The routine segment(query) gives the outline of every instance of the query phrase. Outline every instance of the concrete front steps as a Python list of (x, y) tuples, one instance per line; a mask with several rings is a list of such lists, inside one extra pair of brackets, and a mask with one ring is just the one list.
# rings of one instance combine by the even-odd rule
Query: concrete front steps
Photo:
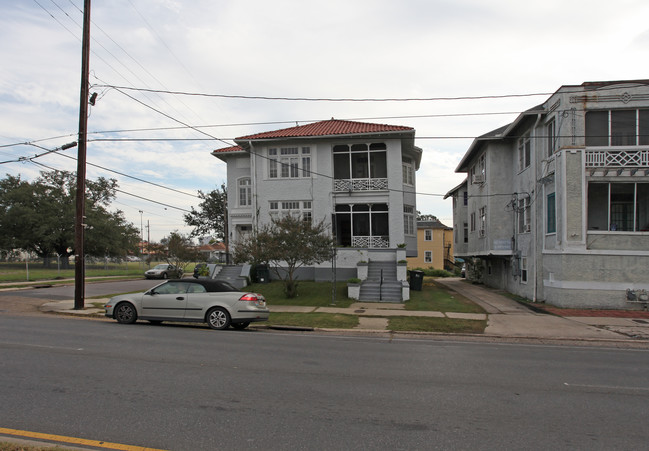
[(368, 274), (367, 279), (363, 281), (360, 288), (359, 301), (386, 302), (402, 302), (402, 283), (396, 279), (397, 271), (395, 262), (381, 261), (370, 261), (368, 265)]

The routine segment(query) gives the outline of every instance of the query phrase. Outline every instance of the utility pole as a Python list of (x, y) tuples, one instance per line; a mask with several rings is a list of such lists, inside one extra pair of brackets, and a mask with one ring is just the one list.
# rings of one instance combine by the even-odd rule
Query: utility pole
[(78, 153), (76, 202), (75, 229), (75, 287), (74, 310), (80, 310), (84, 309), (85, 287), (85, 263), (84, 246), (85, 192), (86, 164), (87, 126), (89, 92), (89, 65), (90, 43), (90, 16), (91, 0), (84, 0), (84, 13), (82, 47), (82, 65), (80, 99)]

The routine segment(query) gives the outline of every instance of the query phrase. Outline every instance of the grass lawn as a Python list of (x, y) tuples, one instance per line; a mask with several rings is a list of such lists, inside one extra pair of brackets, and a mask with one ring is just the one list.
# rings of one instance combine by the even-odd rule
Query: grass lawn
[[(294, 298), (286, 298), (284, 291), (284, 284), (280, 281), (274, 281), (264, 284), (256, 283), (249, 285), (246, 290), (262, 294), (266, 298), (268, 305), (312, 306), (317, 307), (332, 306), (332, 283), (326, 282), (302, 281), (298, 282), (298, 296)], [(347, 308), (355, 301), (347, 297), (347, 282), (337, 282), (336, 289), (335, 307)]]
[(410, 290), (410, 300), (405, 303), (405, 310), (426, 311), (434, 311), (464, 313), (485, 313), (481, 307), (468, 299), (455, 292), (450, 292), (446, 289), (435, 283), (434, 278), (425, 277), (423, 282), (422, 291)]

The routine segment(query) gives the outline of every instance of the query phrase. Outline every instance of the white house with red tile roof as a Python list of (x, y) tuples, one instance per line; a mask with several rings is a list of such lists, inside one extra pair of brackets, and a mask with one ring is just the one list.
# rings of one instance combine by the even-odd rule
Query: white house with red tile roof
[[(407, 255), (416, 255), (416, 171), (419, 167), (422, 151), (414, 145), (415, 130), (409, 127), (330, 119), (325, 121), (235, 138), (236, 146), (214, 150), (212, 154), (227, 164), (227, 175), (230, 242), (234, 243), (257, 226), (270, 222), (273, 216), (289, 212), (298, 213), (314, 221), (325, 220), (338, 245), (337, 269), (339, 278), (357, 277), (357, 262), (362, 261), (397, 261), (397, 249), (404, 242)], [(331, 262), (309, 270), (302, 279), (331, 280)]]

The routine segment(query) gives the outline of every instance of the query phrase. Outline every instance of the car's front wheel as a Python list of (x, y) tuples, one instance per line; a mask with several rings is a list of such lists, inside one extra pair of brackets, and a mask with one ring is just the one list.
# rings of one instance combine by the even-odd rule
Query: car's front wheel
[(207, 315), (207, 322), (210, 328), (214, 329), (219, 330), (227, 329), (231, 323), (231, 319), (229, 314), (226, 310), (222, 308), (217, 307), (210, 310)]
[(115, 307), (115, 311), (114, 316), (117, 321), (122, 324), (131, 324), (137, 322), (137, 312), (134, 306), (127, 302), (122, 302)]
[(162, 277), (163, 279), (167, 279), (168, 277), (167, 273), (165, 271), (163, 274), (162, 272)]

